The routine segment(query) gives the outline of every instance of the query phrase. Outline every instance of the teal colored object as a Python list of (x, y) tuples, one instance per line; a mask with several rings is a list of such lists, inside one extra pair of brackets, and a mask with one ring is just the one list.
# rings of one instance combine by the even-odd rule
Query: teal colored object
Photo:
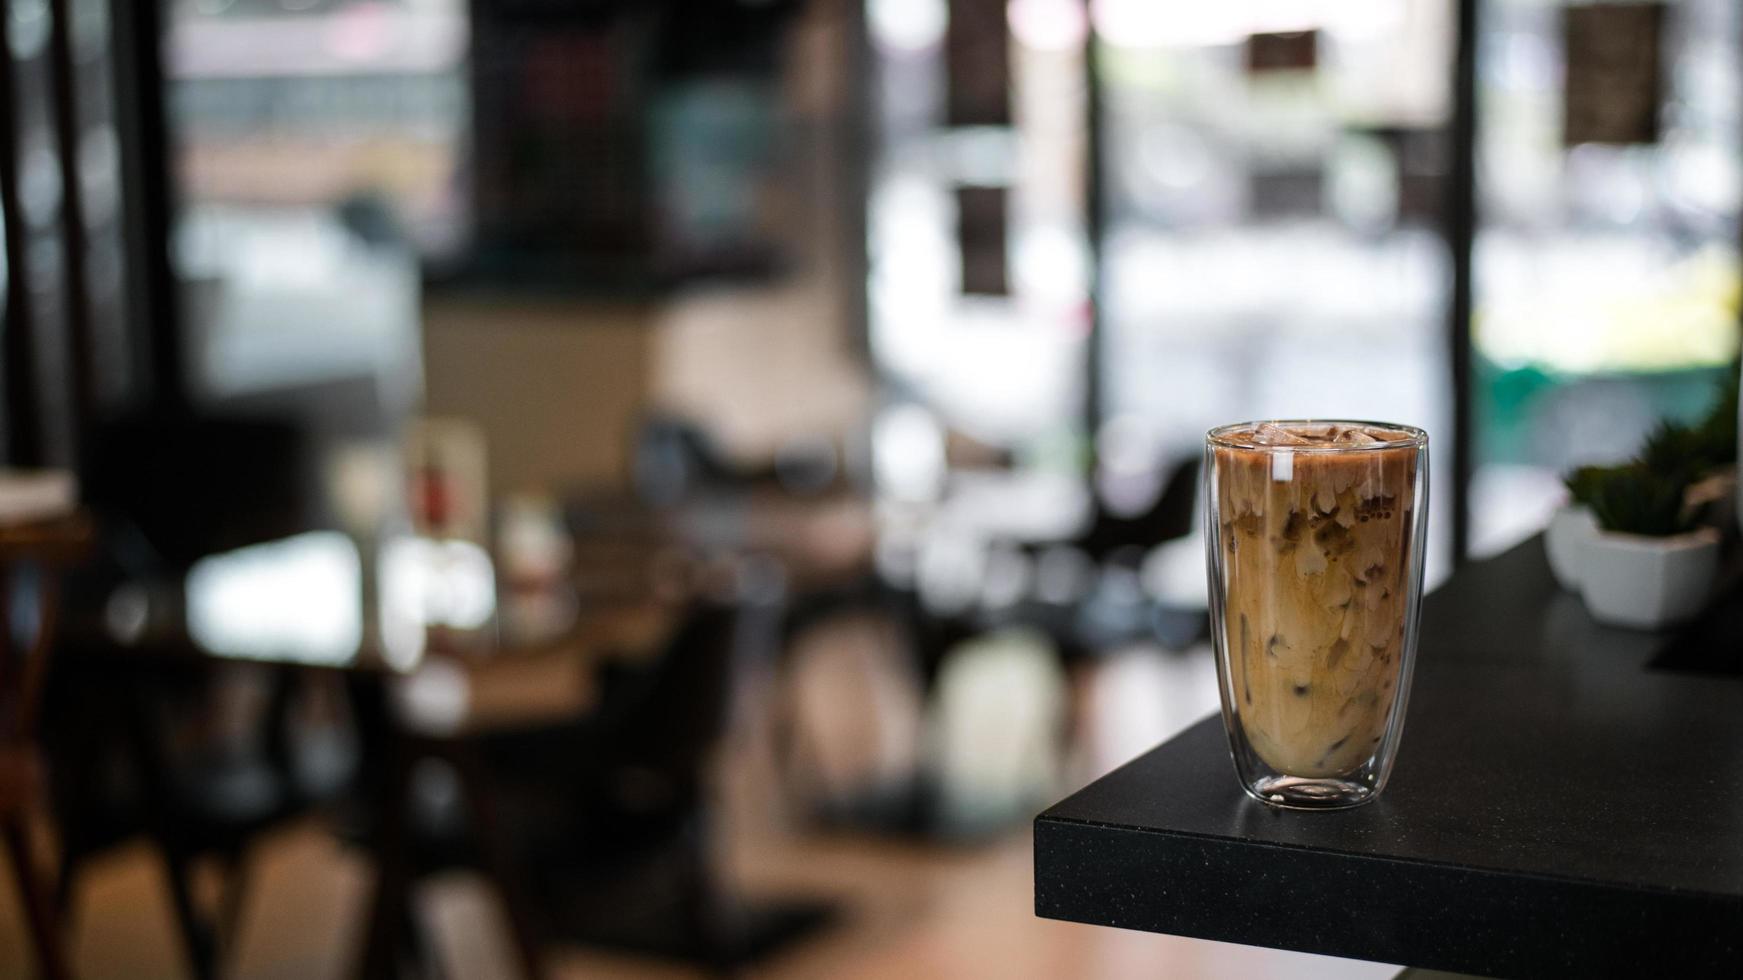
[(1539, 430), (1552, 423), (1546, 410), (1554, 399), (1581, 385), (1626, 383), (1629, 393), (1647, 408), (1653, 418), (1688, 423), (1698, 421), (1710, 410), (1731, 367), (1706, 367), (1657, 372), (1569, 375), (1551, 373), (1536, 367), (1504, 368), (1478, 355), (1473, 366), (1474, 382), (1472, 404), (1475, 448), (1478, 466), (1491, 463), (1543, 465), (1536, 448), (1556, 435)]

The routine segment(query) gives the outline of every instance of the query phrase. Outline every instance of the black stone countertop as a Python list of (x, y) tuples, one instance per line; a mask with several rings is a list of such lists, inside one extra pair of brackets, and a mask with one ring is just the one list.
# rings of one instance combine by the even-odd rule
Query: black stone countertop
[(1469, 566), (1426, 600), (1417, 669), (1400, 751), (1390, 784), (1377, 802), (1351, 810), (1319, 813), (1271, 810), (1245, 796), (1237, 783), (1220, 717), (1213, 716), (1041, 814), (1035, 824), (1035, 911), (1044, 917), (1493, 976), (1743, 976), (1743, 678), (1702, 665), (1734, 663), (1743, 640), (1736, 592), (1680, 637), (1602, 628), (1550, 579), (1540, 543), (1534, 539), (1498, 558)]

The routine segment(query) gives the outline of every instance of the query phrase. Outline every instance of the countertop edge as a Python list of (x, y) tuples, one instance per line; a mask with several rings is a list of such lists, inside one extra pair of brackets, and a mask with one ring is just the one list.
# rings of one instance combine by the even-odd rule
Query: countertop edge
[(1035, 915), (1042, 918), (1491, 976), (1640, 971), (1662, 975), (1737, 975), (1743, 968), (1743, 896), (1640, 890), (1608, 883), (1232, 839), (1155, 829), (1127, 829), (1041, 814), (1034, 823)]

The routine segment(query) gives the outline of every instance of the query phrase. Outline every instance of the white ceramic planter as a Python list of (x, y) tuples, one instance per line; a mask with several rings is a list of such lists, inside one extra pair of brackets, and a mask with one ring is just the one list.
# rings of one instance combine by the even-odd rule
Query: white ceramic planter
[(1556, 511), (1545, 530), (1543, 540), (1549, 565), (1555, 579), (1563, 589), (1575, 592), (1580, 591), (1580, 569), (1583, 563), (1586, 545), (1598, 531), (1597, 522), (1588, 508), (1582, 505), (1567, 504)]
[(1654, 630), (1688, 619), (1700, 611), (1707, 599), (1717, 571), (1720, 535), (1714, 528), (1703, 528), (1677, 536), (1650, 537), (1597, 530), (1585, 544), (1581, 561), (1580, 591), (1592, 617), (1606, 624)]

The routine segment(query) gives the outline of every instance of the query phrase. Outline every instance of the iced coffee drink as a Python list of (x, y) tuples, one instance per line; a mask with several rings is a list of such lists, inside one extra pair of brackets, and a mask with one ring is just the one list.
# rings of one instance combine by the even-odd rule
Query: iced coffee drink
[(1220, 428), (1209, 435), (1207, 470), (1213, 609), (1226, 719), (1244, 785), (1262, 800), (1287, 805), (1348, 805), (1369, 799), (1384, 781), (1407, 685), (1421, 572), (1420, 530), (1426, 498), (1426, 436), (1418, 430), (1370, 423), (1262, 422)]

